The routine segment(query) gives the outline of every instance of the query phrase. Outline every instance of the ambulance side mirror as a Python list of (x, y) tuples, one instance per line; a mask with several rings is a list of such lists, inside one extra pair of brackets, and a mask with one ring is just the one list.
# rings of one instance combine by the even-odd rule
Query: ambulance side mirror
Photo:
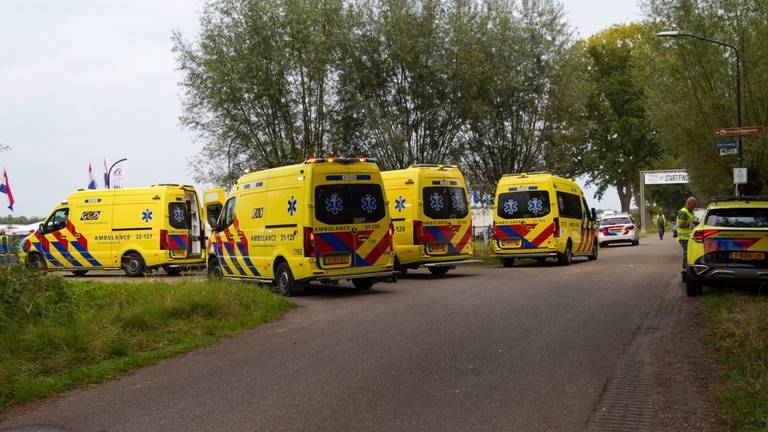
[(596, 221), (597, 219), (596, 210), (595, 208), (591, 208), (591, 216), (593, 221)]
[(42, 234), (46, 233), (44, 231), (44, 224), (42, 223), (40, 223), (38, 227), (38, 231)]

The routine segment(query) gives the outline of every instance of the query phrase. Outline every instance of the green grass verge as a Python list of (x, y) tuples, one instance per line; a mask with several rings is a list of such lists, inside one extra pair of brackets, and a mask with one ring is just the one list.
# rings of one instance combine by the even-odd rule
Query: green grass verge
[(702, 302), (707, 306), (708, 338), (709, 344), (713, 348), (724, 377), (724, 386), (716, 391), (714, 401), (723, 408), (729, 424), (745, 432), (768, 431), (768, 299), (764, 295), (756, 296), (733, 293), (720, 295), (714, 294), (702, 297)]
[(32, 273), (13, 267), (0, 268), (0, 411), (14, 404), (39, 398), (85, 384), (96, 383), (174, 355), (208, 344), (242, 329), (275, 319), (284, 311), (295, 306), (290, 301), (256, 285), (227, 281), (180, 282), (172, 284), (152, 281), (141, 283), (70, 282), (59, 277)]

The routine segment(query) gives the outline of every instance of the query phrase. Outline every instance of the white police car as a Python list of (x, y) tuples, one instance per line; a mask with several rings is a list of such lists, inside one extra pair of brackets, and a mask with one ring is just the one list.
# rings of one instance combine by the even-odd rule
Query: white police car
[(639, 232), (637, 225), (629, 214), (625, 213), (613, 213), (609, 214), (604, 214), (598, 230), (598, 241), (601, 247), (611, 243), (617, 243), (621, 242), (630, 243), (636, 246), (639, 242)]

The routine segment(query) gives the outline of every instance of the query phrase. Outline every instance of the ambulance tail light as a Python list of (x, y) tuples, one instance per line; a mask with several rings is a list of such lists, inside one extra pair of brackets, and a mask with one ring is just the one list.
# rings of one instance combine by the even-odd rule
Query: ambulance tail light
[(393, 223), (390, 222), (388, 231), (389, 239), (389, 248), (390, 252), (394, 250), (394, 227)]
[(559, 217), (554, 217), (556, 218), (553, 218), (554, 229), (553, 236), (555, 238), (559, 238), (560, 236), (560, 226)]
[(312, 228), (306, 227), (304, 229), (304, 257), (316, 257), (315, 246), (315, 236)]
[(719, 230), (715, 230), (709, 229), (711, 230), (696, 230), (693, 232), (692, 239), (698, 243), (702, 243), (704, 239), (719, 232)]
[(413, 224), (413, 241), (414, 245), (420, 245), (424, 244), (424, 241), (422, 229), (422, 222), (414, 219)]
[(168, 250), (168, 231), (166, 230), (160, 230), (160, 250)]

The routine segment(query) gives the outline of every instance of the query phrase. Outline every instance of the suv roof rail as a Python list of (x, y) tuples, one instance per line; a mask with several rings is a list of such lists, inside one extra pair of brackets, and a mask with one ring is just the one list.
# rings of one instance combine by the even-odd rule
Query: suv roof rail
[(743, 195), (738, 197), (734, 196), (728, 196), (714, 197), (712, 200), (713, 203), (732, 201), (741, 201), (745, 202), (758, 201), (768, 201), (768, 195)]

